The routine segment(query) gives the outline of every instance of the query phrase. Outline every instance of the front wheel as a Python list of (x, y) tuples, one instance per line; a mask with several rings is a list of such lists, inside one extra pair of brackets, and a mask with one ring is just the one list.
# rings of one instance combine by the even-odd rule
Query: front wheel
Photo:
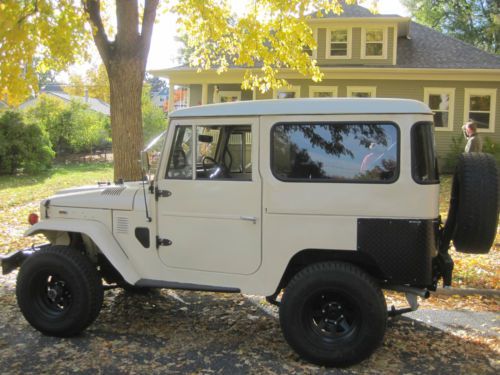
[(74, 336), (82, 331), (92, 323), (98, 315), (102, 305), (103, 299), (102, 281), (92, 263), (83, 255), (70, 247), (62, 246), (52, 246), (35, 253), (25, 261), (21, 267), (17, 280), (16, 293), (19, 307), (27, 321), (35, 328), (45, 334), (60, 337)]
[(303, 359), (319, 365), (332, 366), (346, 366), (357, 363), (368, 357), (382, 342), (386, 327), (387, 313), (385, 299), (380, 289), (366, 273), (351, 264), (336, 262), (312, 264), (295, 275), (285, 290), (280, 309), (280, 322), (284, 336), (288, 343)]

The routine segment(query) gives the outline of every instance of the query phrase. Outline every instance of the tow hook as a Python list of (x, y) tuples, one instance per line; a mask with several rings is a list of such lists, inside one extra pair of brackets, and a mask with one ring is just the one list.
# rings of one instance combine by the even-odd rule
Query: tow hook
[(419, 306), (417, 297), (420, 297), (426, 299), (430, 297), (430, 293), (427, 289), (422, 289), (406, 286), (390, 286), (385, 289), (401, 292), (404, 292), (407, 301), (410, 306), (406, 308), (396, 309), (393, 305), (388, 312), (388, 316), (392, 317), (400, 315), (417, 310)]

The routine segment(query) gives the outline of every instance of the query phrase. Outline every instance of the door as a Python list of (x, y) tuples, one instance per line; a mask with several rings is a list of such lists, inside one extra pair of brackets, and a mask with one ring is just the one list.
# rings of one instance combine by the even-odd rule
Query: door
[(166, 158), (166, 172), (158, 181), (159, 190), (168, 190), (172, 195), (158, 198), (157, 208), (159, 237), (170, 241), (168, 246), (160, 246), (158, 251), (161, 260), (167, 267), (236, 274), (251, 274), (258, 269), (261, 259), (261, 182), (258, 171), (258, 150), (256, 142), (251, 142), (258, 139), (258, 118), (249, 119), (173, 121), (170, 126), (175, 126)]

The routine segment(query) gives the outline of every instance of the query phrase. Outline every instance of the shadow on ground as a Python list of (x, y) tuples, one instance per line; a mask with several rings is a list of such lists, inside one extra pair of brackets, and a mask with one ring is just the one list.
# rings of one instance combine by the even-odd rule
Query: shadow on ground
[(194, 292), (155, 291), (145, 295), (132, 295), (118, 289), (107, 291), (102, 311), (96, 322), (77, 338), (65, 339), (47, 337), (34, 330), (23, 318), (15, 301), (13, 276), (0, 278), (0, 367), (3, 374), (35, 373), (130, 374), (184, 374), (188, 373), (263, 374), (323, 373), (334, 374), (497, 374), (490, 361), (498, 356), (485, 345), (458, 337), (409, 318), (390, 319), (384, 343), (371, 358), (358, 365), (345, 369), (326, 369), (302, 362), (288, 346), (282, 337), (278, 321), (241, 295), (218, 294)]

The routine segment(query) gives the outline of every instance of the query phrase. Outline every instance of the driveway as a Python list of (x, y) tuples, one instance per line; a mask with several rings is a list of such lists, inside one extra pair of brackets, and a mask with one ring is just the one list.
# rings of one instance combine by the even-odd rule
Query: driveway
[(90, 374), (181, 374), (191, 373), (212, 374), (297, 374), (308, 373), (333, 374), (498, 374), (499, 353), (485, 344), (485, 340), (498, 340), (498, 315), (491, 313), (441, 312), (426, 310), (389, 321), (384, 343), (371, 358), (358, 365), (345, 369), (325, 369), (301, 361), (285, 342), (281, 334), (275, 308), (261, 302), (258, 298), (231, 294), (221, 294), (162, 290), (143, 295), (132, 295), (117, 289), (106, 291), (103, 308), (96, 322), (77, 338), (61, 339), (43, 336), (28, 325), (20, 313), (15, 300), (15, 274), (0, 277), (0, 370), (2, 374), (37, 373), (63, 374), (67, 373)]

